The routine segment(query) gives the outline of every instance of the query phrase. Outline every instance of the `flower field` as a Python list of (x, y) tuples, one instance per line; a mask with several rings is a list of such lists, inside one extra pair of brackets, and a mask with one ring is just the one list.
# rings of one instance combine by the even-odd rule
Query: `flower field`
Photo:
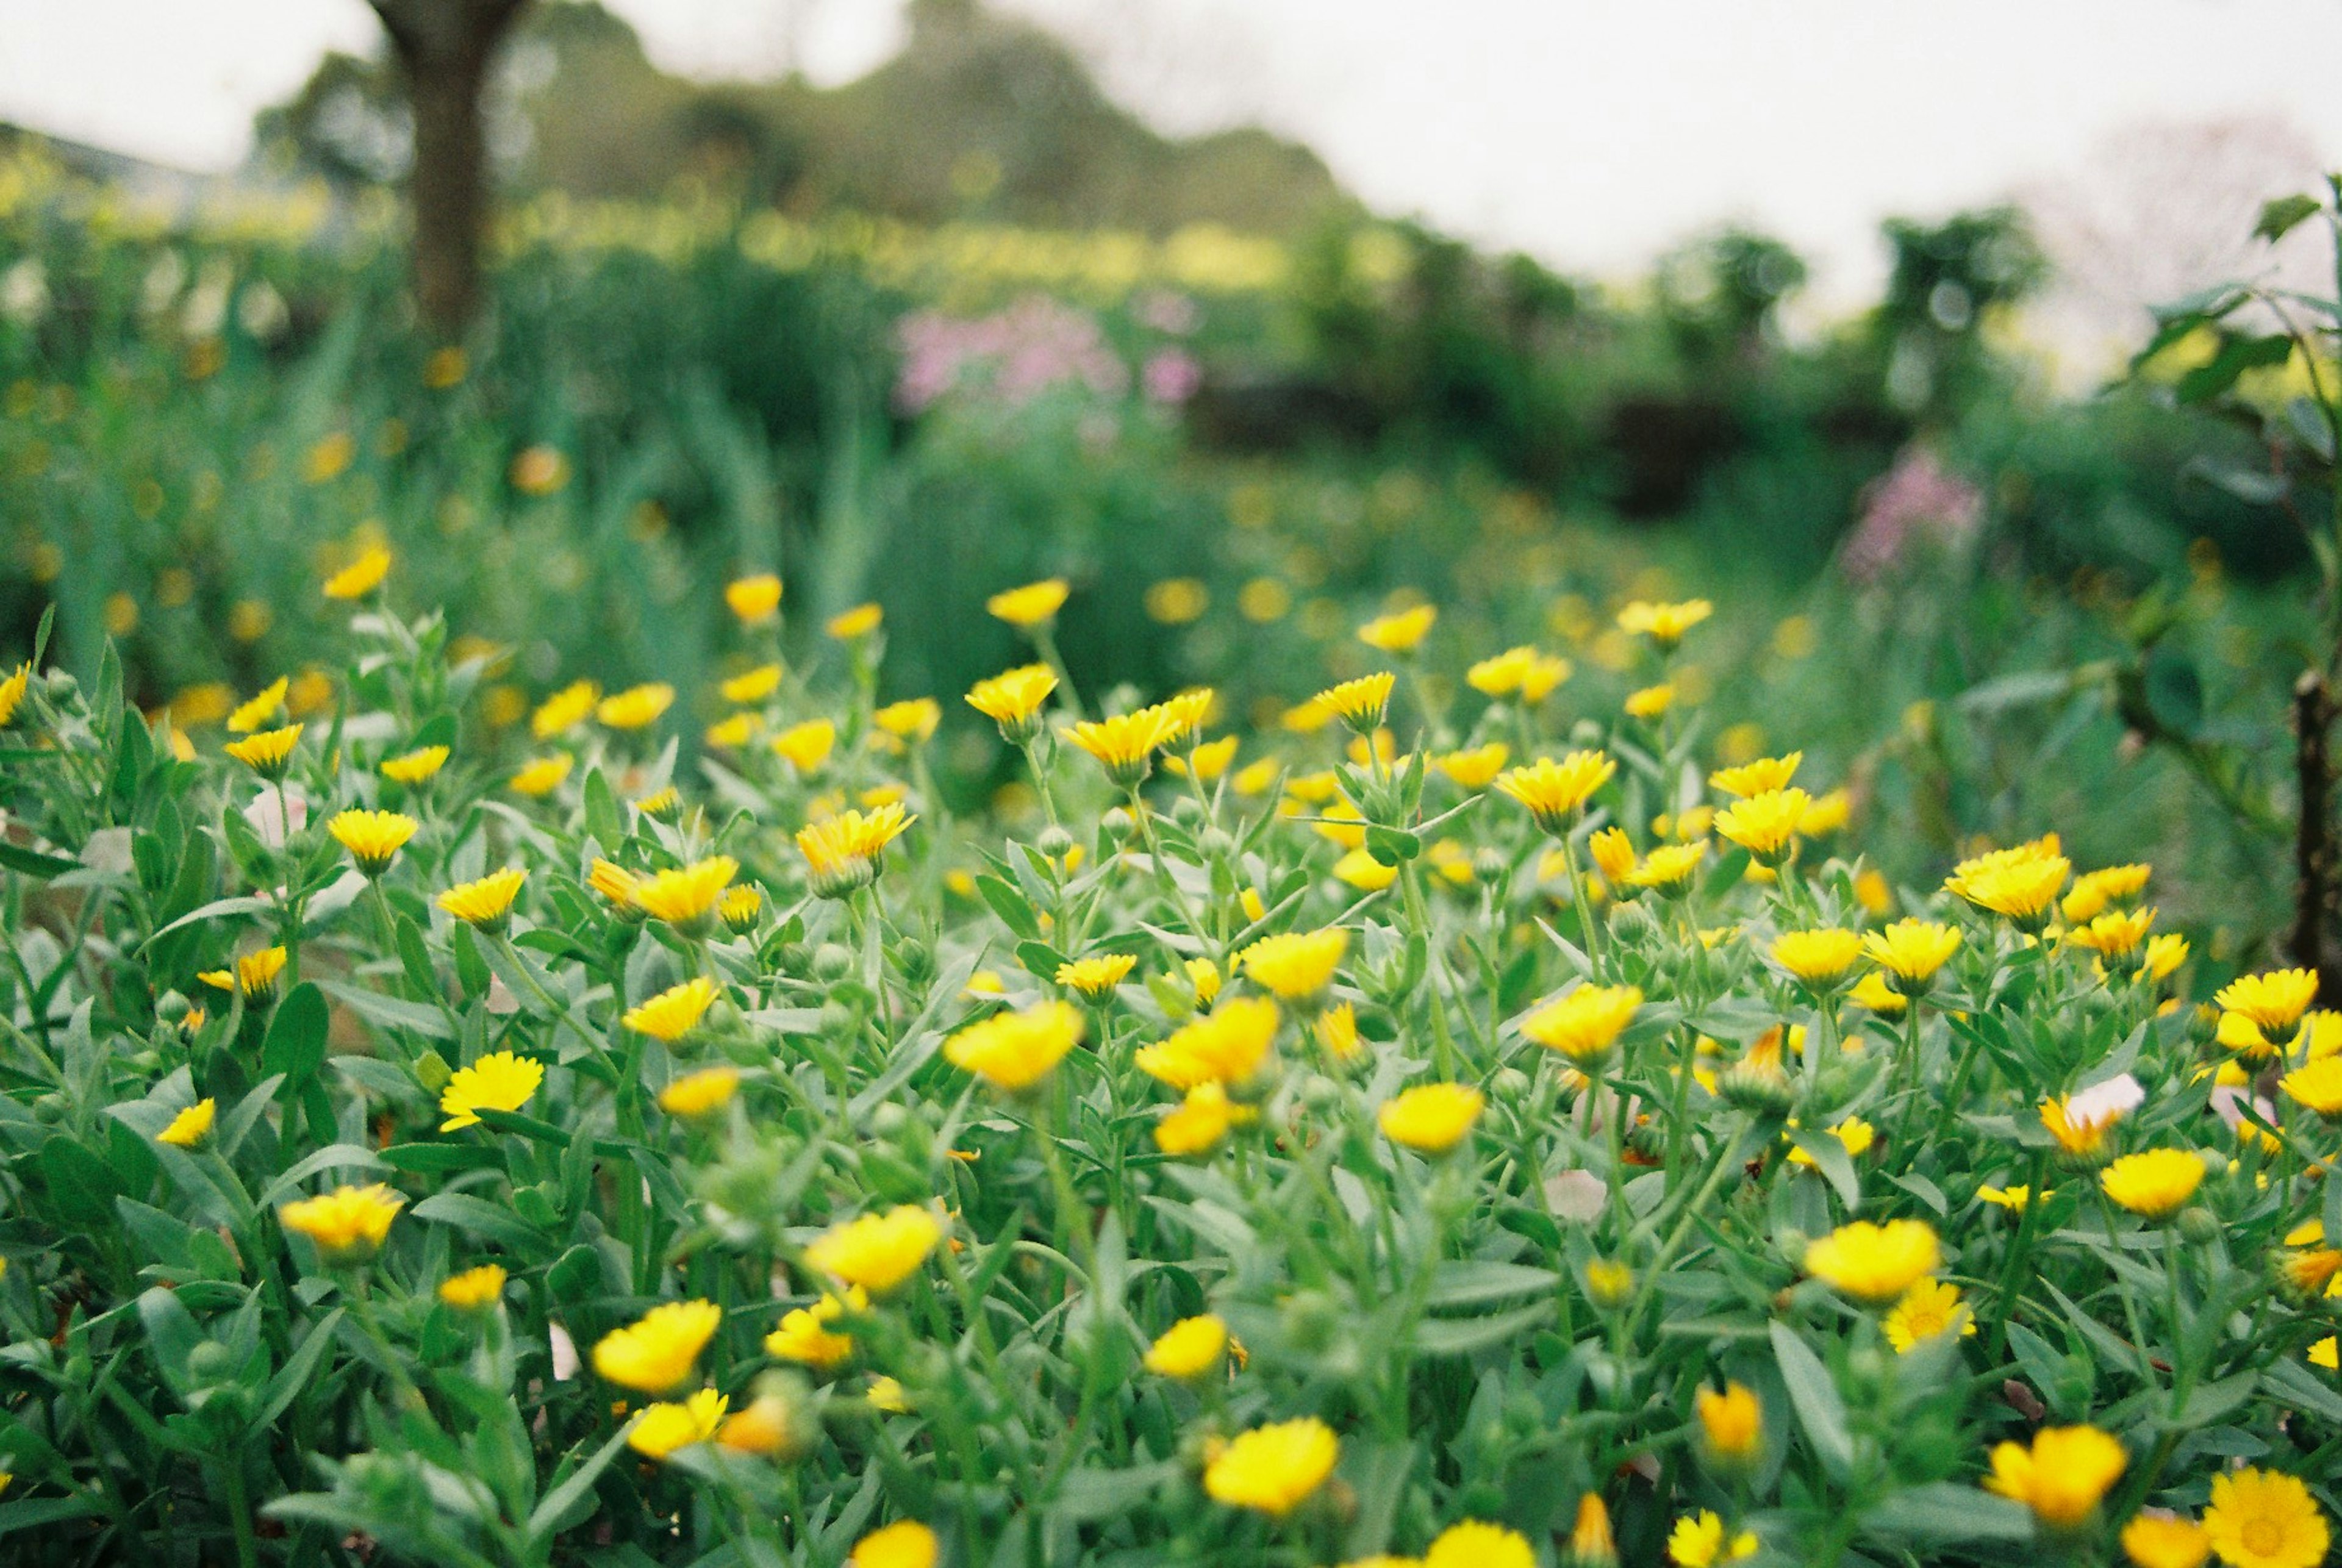
[[(1586, 704), (1554, 651), (1490, 644), (1444, 668), (1429, 603), (1355, 625), (1335, 682), (1263, 728), (1206, 687), (1108, 693), (1058, 646), (1069, 588), (1052, 579), (955, 607), (1021, 650), (967, 690), (892, 687), (883, 610), (860, 605), (785, 647), (781, 578), (743, 576), (706, 605), (711, 691), (546, 680), (518, 753), (482, 719), (498, 664), (407, 587), (406, 563), (378, 545), (350, 550), (312, 601), (335, 650), (306, 676), (237, 692), (223, 732), (141, 714), (110, 652), (86, 683), (35, 656), (0, 688), (7, 936), (0, 1533), (41, 1563), (985, 1564), (2117, 1563), (2313, 1568), (2328, 1557), (2342, 1448), (2342, 1026), (2302, 971), (2197, 984), (2202, 956), (2160, 919), (2152, 867), (2076, 860), (2055, 833), (1976, 853), (1943, 884), (1891, 879), (1861, 838), (1845, 783), (1790, 749), (1720, 758), (1678, 685), (1719, 621), (1702, 600), (1604, 604), (1633, 696)], [(931, 756), (946, 709), (994, 729), (1014, 787), (988, 810), (955, 813)]]

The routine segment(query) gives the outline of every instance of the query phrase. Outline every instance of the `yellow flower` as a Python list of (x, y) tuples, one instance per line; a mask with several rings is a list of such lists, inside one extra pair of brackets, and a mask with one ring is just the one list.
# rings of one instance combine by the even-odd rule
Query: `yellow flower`
[(565, 486), (569, 477), (570, 466), (567, 457), (556, 449), (535, 444), (515, 454), (509, 466), (507, 477), (514, 487), (527, 495), (539, 497), (554, 494)]
[(1536, 1554), (1527, 1538), (1515, 1530), (1469, 1518), (1448, 1527), (1432, 1541), (1422, 1562), (1422, 1568), (1536, 1568)]
[(231, 713), (225, 725), (232, 733), (244, 734), (252, 732), (274, 716), (284, 704), (289, 685), (288, 677), (279, 676), (276, 680)]
[(1134, 1056), (1135, 1064), (1154, 1078), (1183, 1092), (1202, 1084), (1241, 1085), (1256, 1075), (1267, 1059), (1279, 1022), (1276, 1004), (1263, 998), (1238, 997), (1221, 1004), (1211, 1012), (1186, 1024), (1163, 1042), (1142, 1048)]
[(1596, 867), (1606, 879), (1615, 884), (1623, 884), (1632, 872), (1637, 859), (1631, 840), (1622, 828), (1610, 826), (1590, 834), (1588, 847)]
[(1082, 1038), (1085, 1027), (1080, 1011), (1064, 1002), (1052, 1000), (1019, 1012), (998, 1014), (958, 1031), (945, 1042), (942, 1052), (949, 1062), (996, 1086), (1014, 1093), (1026, 1090), (1046, 1078)]
[(2060, 894), (2071, 867), (2067, 859), (2055, 852), (2055, 836), (1962, 861), (1947, 880), (1945, 888), (1974, 905), (2006, 916), (2032, 930), (2047, 920)]
[(2013, 1212), (2022, 1212), (2030, 1201), (2030, 1189), (2025, 1184), (2013, 1184), (2004, 1188), (1980, 1185), (1977, 1194), (1979, 1200)]
[(1237, 954), (1236, 965), (1256, 984), (1289, 1004), (1306, 1004), (1321, 995), (1332, 983), (1335, 972), (1347, 950), (1350, 936), (1345, 928), (1330, 927), (1308, 933), (1289, 933), (1263, 937)]
[(1412, 652), (1420, 645), (1436, 623), (1438, 612), (1436, 606), (1424, 604), (1401, 612), (1375, 617), (1358, 628), (1356, 635), (1360, 642), (1384, 652), (1396, 654)]
[(906, 1521), (887, 1525), (859, 1539), (847, 1561), (846, 1568), (934, 1568), (939, 1551), (936, 1534), (922, 1523)]
[(872, 714), (873, 723), (882, 731), (901, 740), (923, 742), (933, 735), (941, 722), (940, 705), (932, 698), (921, 697), (903, 700), (879, 707)]
[(1661, 716), (1672, 706), (1676, 694), (1676, 688), (1673, 684), (1662, 683), (1631, 691), (1624, 700), (1623, 710), (1628, 716), (1640, 719), (1650, 719)]
[(31, 671), (29, 663), (20, 664), (4, 679), (0, 679), (0, 728), (5, 728), (14, 723), (19, 707), (28, 689)]
[(1367, 851), (1361, 848), (1346, 852), (1332, 869), (1335, 877), (1346, 884), (1361, 892), (1377, 892), (1391, 885), (1397, 879), (1398, 868), (1383, 864)]
[(927, 1209), (906, 1204), (832, 1226), (806, 1248), (805, 1257), (812, 1267), (874, 1294), (886, 1294), (916, 1273), (942, 1237), (942, 1226)]
[(440, 1109), (449, 1116), (439, 1130), (444, 1133), (479, 1124), (478, 1111), (484, 1109), (507, 1113), (518, 1112), (542, 1085), (545, 1065), (507, 1050), (485, 1055), (455, 1073), (441, 1095)]
[(1496, 779), (1496, 788), (1522, 804), (1547, 833), (1564, 834), (1588, 799), (1616, 774), (1616, 763), (1600, 751), (1576, 751), (1558, 762), (1542, 756), (1530, 765), (1511, 769)]
[(1196, 744), (1188, 754), (1168, 754), (1165, 759), (1166, 770), (1179, 776), (1192, 776), (1203, 783), (1211, 783), (1221, 777), (1233, 763), (1238, 750), (1239, 737), (1231, 734), (1216, 741)]
[(687, 931), (703, 925), (738, 871), (738, 862), (728, 855), (715, 855), (676, 868), (661, 871), (638, 880), (634, 890), (634, 903), (648, 915)]
[(305, 726), (296, 723), (279, 728), (254, 734), (243, 740), (228, 743), (225, 748), (229, 756), (246, 764), (263, 777), (274, 781), (283, 777)]
[(2150, 982), (2158, 982), (2167, 978), (2186, 962), (2190, 948), (2187, 938), (2177, 934), (2164, 934), (2150, 937), (2147, 942), (2140, 964), (2140, 974)]
[(723, 1310), (708, 1300), (661, 1303), (634, 1323), (610, 1332), (595, 1345), (591, 1359), (596, 1373), (607, 1381), (641, 1393), (662, 1393), (675, 1389), (690, 1376), (700, 1354), (722, 1323)]
[(1454, 782), (1464, 788), (1476, 790), (1486, 788), (1504, 768), (1510, 755), (1509, 748), (1503, 742), (1491, 742), (1475, 748), (1452, 752), (1439, 758), (1436, 765)]
[(1773, 958), (1795, 977), (1817, 990), (1827, 990), (1841, 981), (1862, 953), (1862, 938), (1854, 932), (1841, 928), (1824, 928), (1784, 933), (1775, 939)]
[(2201, 1525), (2184, 1517), (2140, 1513), (2125, 1526), (2119, 1538), (2126, 1555), (2135, 1568), (2200, 1568), (2211, 1553), (2211, 1541)]
[(370, 877), (379, 877), (388, 867), (398, 850), (411, 838), (418, 824), (410, 817), (391, 812), (354, 809), (339, 812), (328, 824), (328, 832), (349, 852), (361, 871)]
[(1519, 1025), (1525, 1038), (1562, 1054), (1582, 1068), (1606, 1056), (1643, 1002), (1643, 992), (1636, 986), (1607, 986), (1585, 984), (1527, 1015)]
[(893, 1377), (881, 1375), (874, 1379), (866, 1393), (865, 1401), (872, 1408), (890, 1413), (900, 1414), (910, 1413), (911, 1406), (899, 1381)]
[(1911, 1285), (1883, 1322), (1885, 1333), (1898, 1353), (1907, 1353), (1923, 1341), (1956, 1330), (1963, 1336), (1973, 1336), (1977, 1331), (1972, 1316), (1957, 1286), (1932, 1280), (1922, 1280)]
[(513, 904), (527, 875), (525, 869), (507, 867), (472, 882), (454, 886), (439, 894), (436, 903), (443, 911), (464, 923), (492, 933), (502, 930), (508, 921)]
[(1183, 1100), (1158, 1122), (1153, 1133), (1157, 1147), (1164, 1153), (1178, 1157), (1205, 1154), (1216, 1145), (1235, 1124), (1250, 1120), (1254, 1114), (1249, 1108), (1235, 1105), (1217, 1079), (1206, 1079), (1187, 1090)]
[(2072, 930), (2067, 938), (2074, 944), (2097, 954), (2103, 959), (2120, 957), (2141, 946), (2157, 914), (2154, 909), (2111, 910)]
[(277, 980), (287, 962), (287, 951), (278, 944), (243, 955), (237, 959), (234, 972), (221, 971), (205, 972), (199, 978), (221, 989), (238, 991), (250, 1001), (264, 1001), (274, 994)]
[(1684, 892), (1706, 858), (1707, 841), (1700, 840), (1690, 844), (1657, 846), (1641, 863), (1622, 879), (1626, 885), (1673, 894)]
[(1354, 732), (1369, 735), (1382, 724), (1396, 680), (1394, 673), (1383, 671), (1343, 682), (1316, 694), (1311, 701), (1345, 722)]
[(444, 765), (451, 753), (445, 745), (433, 745), (420, 748), (383, 761), (379, 765), (379, 771), (392, 781), (410, 787), (426, 781), (436, 774)]
[(1204, 1478), (1206, 1492), (1217, 1502), (1282, 1518), (1316, 1493), (1334, 1470), (1340, 1448), (1333, 1430), (1313, 1416), (1251, 1428), (1234, 1438), (1207, 1464)]
[(191, 1148), (198, 1145), (209, 1135), (215, 1122), (216, 1108), (214, 1098), (206, 1097), (180, 1111), (167, 1126), (156, 1135), (156, 1142), (180, 1148)]
[[(1871, 1147), (1875, 1140), (1875, 1127), (1860, 1117), (1848, 1117), (1827, 1128), (1828, 1133), (1838, 1140), (1850, 1159), (1858, 1158)], [(1789, 1164), (1809, 1167), (1814, 1164), (1812, 1157), (1800, 1148), (1793, 1148), (1787, 1157)]]
[(1210, 592), (1201, 581), (1192, 577), (1163, 579), (1149, 585), (1144, 597), (1145, 608), (1149, 616), (1159, 624), (1168, 625), (1186, 624), (1200, 618), (1210, 605)]
[(2159, 1149), (2127, 1155), (2113, 1162), (2100, 1173), (2100, 1183), (2107, 1196), (2121, 1208), (2147, 1218), (2164, 1218), (2177, 1211), (2194, 1193), (2206, 1173), (2203, 1162), (2194, 1154), (2184, 1150)]
[(1728, 1382), (1721, 1392), (1701, 1387), (1696, 1395), (1696, 1411), (1706, 1451), (1712, 1462), (1721, 1462), (1728, 1467), (1754, 1463), (1763, 1444), (1763, 1413), (1761, 1403), (1752, 1390), (1738, 1382)]
[(835, 723), (826, 718), (816, 718), (794, 724), (775, 736), (770, 748), (786, 761), (800, 774), (809, 773), (819, 767), (833, 752), (836, 734)]
[(1076, 991), (1091, 1002), (1102, 1004), (1113, 996), (1116, 989), (1129, 975), (1136, 964), (1136, 957), (1128, 954), (1108, 954), (1060, 964), (1055, 974), (1056, 984)]
[(2342, 1117), (2342, 1056), (2319, 1057), (2286, 1074), (2280, 1081), (2279, 1087), (2290, 1098), (2323, 1117)]
[(592, 713), (600, 698), (600, 687), (592, 680), (578, 680), (550, 695), (534, 710), (531, 721), (532, 734), (538, 740), (547, 739), (573, 729)]
[(826, 624), (826, 630), (832, 638), (839, 641), (851, 642), (866, 637), (877, 631), (883, 623), (883, 609), (875, 603), (865, 603), (833, 616)]
[(1712, 1568), (1754, 1556), (1760, 1548), (1756, 1535), (1745, 1530), (1728, 1534), (1723, 1519), (1711, 1510), (1677, 1519), (1668, 1539), (1669, 1560), (1679, 1568)]
[(731, 1413), (716, 1433), (716, 1443), (736, 1453), (767, 1457), (797, 1458), (805, 1450), (806, 1440), (798, 1403), (779, 1393), (768, 1393), (756, 1395), (743, 1409)]
[(1225, 1323), (1216, 1315), (1205, 1314), (1180, 1320), (1153, 1343), (1143, 1360), (1147, 1370), (1157, 1374), (1181, 1380), (1197, 1379), (1216, 1370), (1226, 1352), (1229, 1336)]
[(1805, 790), (1791, 787), (1748, 796), (1718, 812), (1714, 821), (1715, 831), (1726, 839), (1748, 850), (1752, 857), (1763, 865), (1777, 865), (1787, 857), (1811, 801)]
[(764, 1349), (774, 1357), (821, 1370), (834, 1369), (852, 1355), (856, 1345), (852, 1337), (827, 1326), (850, 1310), (857, 1314), (867, 1312), (868, 1295), (858, 1288), (849, 1288), (844, 1299), (826, 1293), (811, 1306), (789, 1310), (764, 1340)]
[(546, 756), (532, 760), (508, 780), (509, 785), (515, 793), (533, 797), (542, 797), (558, 788), (568, 777), (574, 766), (574, 758), (568, 753), (555, 753)]
[(1618, 1559), (1607, 1510), (1599, 1493), (1591, 1491), (1581, 1495), (1574, 1523), (1567, 1559), (1572, 1568), (1615, 1568)]
[(697, 976), (654, 995), (625, 1013), (622, 1021), (626, 1027), (671, 1045), (688, 1034), (699, 1023), (722, 993), (716, 982), (705, 976)]
[(2317, 995), (2317, 977), (2315, 970), (2293, 969), (2239, 977), (2217, 993), (2215, 999), (2221, 1008), (2247, 1018), (2267, 1035), (2287, 1035)]
[(1084, 721), (1060, 733), (1101, 764), (1116, 785), (1133, 790), (1148, 775), (1153, 753), (1174, 736), (1176, 722), (1175, 716), (1159, 704), (1096, 721)]
[(806, 861), (813, 889), (820, 897), (841, 898), (875, 880), (879, 874), (884, 849), (915, 821), (897, 803), (889, 803), (866, 814), (850, 810), (804, 828), (795, 837)]
[(729, 582), (724, 591), (727, 608), (745, 624), (756, 624), (767, 620), (776, 613), (783, 598), (783, 582), (777, 574), (767, 573), (745, 576)]
[(2329, 1371), (2342, 1370), (2342, 1339), (2335, 1335), (2328, 1335), (2310, 1345), (2306, 1357), (2314, 1364)]
[(452, 1275), (442, 1281), (436, 1293), (445, 1303), (462, 1311), (480, 1312), (493, 1306), (500, 1301), (507, 1278), (506, 1269), (495, 1263), (484, 1263)]
[(670, 1115), (689, 1118), (708, 1115), (729, 1103), (736, 1092), (741, 1076), (736, 1070), (725, 1066), (713, 1066), (688, 1073), (672, 1081), (658, 1095), (659, 1107)]
[(1777, 758), (1761, 758), (1736, 766), (1717, 770), (1709, 776), (1709, 784), (1719, 792), (1739, 799), (1784, 790), (1789, 785), (1802, 760), (1803, 752), (1794, 752)]
[(1992, 1473), (1984, 1483), (1986, 1489), (2027, 1505), (2040, 1523), (2054, 1529), (2070, 1530), (2089, 1520), (2103, 1497), (2127, 1468), (2127, 1456), (2118, 1441), (2092, 1426), (2044, 1427), (2034, 1434), (2030, 1450), (2013, 1442), (2002, 1442), (1991, 1452)]
[(1069, 584), (1065, 579), (1053, 577), (993, 594), (986, 601), (986, 613), (1009, 624), (1027, 631), (1051, 623), (1068, 597)]
[(1538, 654), (1534, 647), (1525, 645), (1515, 647), (1496, 655), (1475, 663), (1466, 670), (1466, 680), (1474, 689), (1492, 697), (1503, 697), (1518, 692)]
[(1207, 1010), (1216, 1000), (1222, 987), (1223, 980), (1218, 967), (1208, 956), (1184, 960), (1182, 967), (1195, 997), (1197, 1009)]
[(648, 726), (667, 710), (675, 697), (674, 687), (663, 683), (648, 683), (603, 698), (595, 707), (596, 719), (606, 728), (622, 731), (638, 730)]
[(1708, 618), (1714, 610), (1711, 603), (1701, 598), (1675, 604), (1660, 604), (1643, 601), (1629, 602), (1616, 617), (1618, 629), (1628, 634), (1647, 635), (1663, 647), (1673, 647), (1689, 629)]
[(372, 1256), (384, 1243), (390, 1225), (405, 1201), (385, 1185), (376, 1183), (365, 1186), (342, 1185), (326, 1193), (286, 1203), (279, 1209), (279, 1220), (285, 1229), (308, 1236), (330, 1262), (362, 1261)]
[(2118, 1111), (2101, 1116), (2086, 1116), (2072, 1113), (2068, 1100), (2044, 1101), (2039, 1112), (2042, 1122), (2070, 1162), (2095, 1163), (2102, 1156), (2105, 1136), (2122, 1114)]
[(1923, 987), (1962, 944), (1960, 932), (1947, 925), (1905, 918), (1864, 937), (1864, 951), (1870, 959), (1895, 977), (1897, 990), (1907, 994)]
[(662, 1461), (680, 1448), (713, 1438), (728, 1409), (728, 1399), (712, 1388), (703, 1388), (679, 1403), (655, 1403), (642, 1409), (627, 1430), (627, 1445), (648, 1457)]
[(2216, 1473), (2202, 1523), (2213, 1547), (2231, 1568), (2315, 1568), (2326, 1560), (2331, 1539), (2327, 1521), (2306, 1485), (2297, 1477), (2254, 1467)]
[(1915, 1283), (1933, 1273), (1941, 1259), (1937, 1233), (1923, 1221), (1897, 1219), (1882, 1225), (1865, 1221), (1854, 1222), (1808, 1243), (1804, 1259), (1805, 1270), (1845, 1293), (1872, 1304), (1884, 1304), (1902, 1296)]
[(1039, 710), (1058, 684), (1055, 672), (1046, 664), (1030, 664), (977, 682), (966, 696), (967, 704), (996, 722), (1007, 744), (1023, 745), (1039, 733)]
[(1405, 1090), (1386, 1103), (1377, 1114), (1377, 1123), (1384, 1134), (1394, 1142), (1427, 1154), (1446, 1154), (1466, 1137), (1486, 1103), (1481, 1091), (1457, 1084), (1430, 1084)]
[(327, 578), (323, 585), (324, 596), (337, 601), (357, 600), (370, 594), (383, 583), (394, 563), (394, 557), (388, 550), (379, 545), (369, 545), (349, 564)]
[(1525, 703), (1533, 704), (1541, 701), (1556, 688), (1568, 679), (1573, 670), (1571, 663), (1566, 658), (1540, 654), (1533, 657), (1522, 672), (1519, 693)]
[(783, 666), (776, 663), (767, 663), (720, 682), (719, 691), (725, 701), (736, 706), (759, 703), (769, 697), (778, 689), (784, 675)]

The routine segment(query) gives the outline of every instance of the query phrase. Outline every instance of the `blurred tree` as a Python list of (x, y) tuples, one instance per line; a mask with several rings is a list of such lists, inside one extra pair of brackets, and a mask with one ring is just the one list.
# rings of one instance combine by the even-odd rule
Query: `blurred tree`
[(1894, 217), (1881, 226), (1894, 255), (1887, 294), (1873, 320), (1885, 354), (1885, 389), (1889, 404), (1923, 420), (1950, 416), (1967, 407), (1997, 374), (1982, 336), (1991, 315), (2016, 305), (2047, 281), (2049, 268), (2021, 210), (2001, 206), (1956, 215), (1936, 225)]
[(1808, 276), (1807, 264), (1793, 249), (1771, 236), (1729, 227), (1677, 250), (1661, 260), (1657, 276), (1658, 306), (1682, 353), (1696, 364), (1748, 363), (1777, 336), (1778, 306), (1803, 286)]
[(495, 48), (528, 0), (369, 0), (385, 26), (402, 71), (412, 130), (412, 155), (408, 172), (415, 300), (426, 322), (444, 334), (458, 333), (475, 313), (480, 298), (480, 247), (486, 206), (487, 177), (483, 99)]

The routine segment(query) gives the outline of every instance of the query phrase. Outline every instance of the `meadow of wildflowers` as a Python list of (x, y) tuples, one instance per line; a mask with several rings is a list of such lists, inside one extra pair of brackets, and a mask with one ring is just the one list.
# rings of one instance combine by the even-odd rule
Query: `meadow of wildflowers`
[[(707, 692), (564, 677), (500, 736), (482, 717), (500, 662), (409, 594), (404, 561), (368, 547), (310, 591), (337, 629), (296, 714), (289, 678), (236, 692), (218, 732), (128, 705), (111, 654), (85, 683), (34, 656), (0, 684), (5, 1202), (0, 1223), (0, 1539), (28, 1561), (198, 1563), (1332, 1564), (2117, 1563), (2313, 1568), (2328, 1559), (2340, 1457), (2342, 1028), (2304, 972), (2270, 969), (2206, 985), (2143, 861), (2077, 862), (2051, 822), (1917, 884), (1882, 874), (1844, 784), (1791, 747), (1719, 759), (1682, 685), (1718, 619), (1697, 599), (1602, 604), (1633, 694), (1592, 704), (1542, 644), (1447, 648), (1429, 602), (1356, 624), (1323, 690), (1261, 728), (1204, 687), (1106, 693), (1058, 645), (1077, 595), (1052, 579), (962, 604), (1018, 650), (966, 690), (890, 685), (884, 611), (860, 605), (785, 644), (793, 584), (755, 573), (691, 612), (714, 631)], [(987, 726), (1030, 812), (954, 811), (932, 756), (946, 708)]]

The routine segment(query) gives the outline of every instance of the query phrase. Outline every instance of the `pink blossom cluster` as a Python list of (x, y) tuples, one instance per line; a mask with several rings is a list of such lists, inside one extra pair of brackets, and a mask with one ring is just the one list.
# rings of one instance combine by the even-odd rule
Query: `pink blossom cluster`
[(1897, 566), (1916, 547), (1927, 543), (1946, 550), (1959, 548), (1974, 536), (1983, 519), (1984, 496), (1977, 487), (1945, 467), (1932, 452), (1917, 444), (1906, 449), (1888, 474), (1872, 484), (1866, 494), (1862, 516), (1840, 550), (1840, 567), (1854, 583), (1872, 584)]
[(1094, 316), (1043, 295), (1031, 295), (991, 315), (968, 319), (926, 309), (906, 316), (897, 329), (905, 357), (895, 394), (898, 406), (909, 413), (920, 413), (949, 392), (977, 389), (1011, 404), (1021, 404), (1060, 385), (1081, 386), (1100, 396), (1119, 395), (1129, 385), (1129, 369), (1110, 347)]

